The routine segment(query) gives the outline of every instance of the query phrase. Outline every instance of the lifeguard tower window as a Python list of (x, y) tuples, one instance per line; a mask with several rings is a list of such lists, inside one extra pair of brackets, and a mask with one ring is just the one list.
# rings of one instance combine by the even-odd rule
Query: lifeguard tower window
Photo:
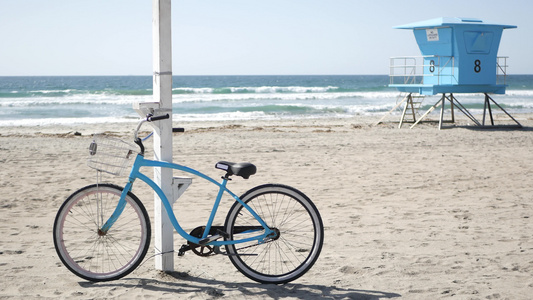
[(464, 31), (464, 39), (466, 47), (467, 53), (472, 54), (488, 54), (490, 53), (493, 40), (493, 32), (473, 31)]

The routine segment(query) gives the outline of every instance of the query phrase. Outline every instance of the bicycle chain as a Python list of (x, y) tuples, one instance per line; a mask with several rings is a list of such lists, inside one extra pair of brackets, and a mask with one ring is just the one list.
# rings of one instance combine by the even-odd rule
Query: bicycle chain
[[(269, 239), (271, 240), (258, 244), (251, 245), (235, 249), (236, 251), (249, 248), (254, 247), (265, 244), (275, 241), (273, 239)], [(216, 250), (212, 251), (216, 254), (227, 255), (230, 255), (226, 253), (222, 253), (219, 246), (215, 246), (214, 248), (219, 250), (218, 251)]]
[(265, 242), (252, 245), (247, 246), (240, 248), (234, 249), (236, 250), (240, 250), (249, 248), (254, 247), (265, 244), (269, 243), (274, 241), (274, 239), (270, 239), (270, 240)]
[(240, 250), (249, 248), (254, 247), (265, 244), (272, 242), (278, 239), (280, 235), (279, 232), (280, 231), (276, 229), (277, 233), (277, 236), (274, 238), (269, 238), (269, 240), (262, 243), (258, 243), (258, 244), (251, 245), (236, 249), (234, 250)]

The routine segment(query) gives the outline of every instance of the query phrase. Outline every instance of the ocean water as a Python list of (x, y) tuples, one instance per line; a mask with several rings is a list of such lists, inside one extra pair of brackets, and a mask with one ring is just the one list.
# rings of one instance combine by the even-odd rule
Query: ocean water
[[(173, 76), (173, 121), (235, 120), (262, 120), (320, 118), (347, 118), (359, 115), (375, 115), (377, 119), (397, 104), (399, 92), (388, 87), (389, 77), (385, 75), (342, 75), (336, 76)], [(152, 76), (23, 76), (18, 77), (0, 77), (0, 126), (42, 126), (54, 124), (74, 124), (120, 122), (135, 122), (139, 117), (132, 107), (133, 102), (152, 102)], [(495, 95), (494, 99), (510, 113), (533, 113), (533, 75), (511, 75), (506, 78), (508, 86), (506, 95)], [(461, 94), (455, 96), (474, 114), (483, 110), (483, 96), (479, 94)], [(423, 109), (427, 109), (438, 100), (438, 95), (425, 98)]]

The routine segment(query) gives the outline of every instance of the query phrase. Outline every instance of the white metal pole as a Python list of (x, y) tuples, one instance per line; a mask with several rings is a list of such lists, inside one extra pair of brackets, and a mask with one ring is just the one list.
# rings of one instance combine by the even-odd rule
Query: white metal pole
[[(153, 67), (154, 71), (153, 78), (153, 93), (154, 101), (160, 103), (160, 112), (168, 112), (172, 117), (172, 70), (171, 15), (171, 0), (153, 0)], [(154, 227), (155, 239), (155, 250), (156, 254), (163, 253), (155, 256), (155, 268), (164, 271), (173, 271), (174, 267), (173, 238), (173, 228), (164, 208), (161, 204), (160, 198), (156, 195), (154, 196), (155, 218)], [(155, 159), (172, 162), (172, 118), (155, 122), (154, 147), (154, 153)], [(155, 168), (154, 179), (156, 183), (160, 186), (168, 199), (172, 199), (172, 170), (168, 169)]]

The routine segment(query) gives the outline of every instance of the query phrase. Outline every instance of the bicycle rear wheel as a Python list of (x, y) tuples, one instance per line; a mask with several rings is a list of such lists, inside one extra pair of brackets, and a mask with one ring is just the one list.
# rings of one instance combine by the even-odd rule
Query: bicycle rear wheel
[(100, 228), (109, 218), (116, 208), (122, 192), (122, 188), (118, 186), (109, 184), (100, 184), (87, 186), (75, 192), (66, 200), (57, 213), (54, 225), (53, 236), (55, 248), (60, 259), (69, 270), (81, 278), (92, 281), (107, 281), (119, 279), (133, 271), (142, 261), (149, 247), (151, 234), (151, 228), (148, 215), (143, 205), (135, 195), (129, 192), (126, 198), (127, 203), (124, 210), (115, 223), (107, 233), (101, 233)]
[[(307, 196), (292, 187), (274, 184), (269, 184), (256, 187), (245, 193), (241, 198), (249, 206), (265, 221), (270, 228), (277, 232), (278, 236), (262, 243), (254, 242), (227, 245), (226, 249), (231, 261), (238, 270), (250, 279), (262, 283), (272, 283), (277, 284), (290, 282), (298, 278), (307, 272), (317, 260), (321, 251), (324, 233), (322, 220), (316, 207)], [(229, 235), (229, 240), (246, 238), (259, 233), (240, 233), (243, 229), (257, 227), (259, 224), (249, 211), (237, 201), (229, 211), (225, 224), (226, 231)]]

